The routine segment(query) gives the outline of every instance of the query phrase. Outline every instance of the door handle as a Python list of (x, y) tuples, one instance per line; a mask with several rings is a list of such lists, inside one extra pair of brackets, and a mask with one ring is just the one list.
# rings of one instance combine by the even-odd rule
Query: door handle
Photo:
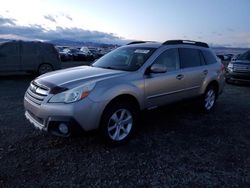
[(180, 80), (184, 78), (184, 75), (180, 74), (176, 76), (176, 79)]
[(205, 75), (209, 74), (208, 73), (208, 70), (204, 70), (203, 73)]

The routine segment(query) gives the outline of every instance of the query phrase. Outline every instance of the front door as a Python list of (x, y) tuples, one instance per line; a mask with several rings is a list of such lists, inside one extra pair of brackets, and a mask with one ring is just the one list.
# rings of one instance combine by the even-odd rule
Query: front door
[(185, 86), (185, 78), (181, 72), (180, 69), (179, 57), (178, 53), (178, 49), (167, 49), (167, 50), (157, 57), (154, 63), (155, 64), (162, 64), (166, 66), (167, 68), (167, 72), (163, 73), (150, 73), (149, 75), (145, 75), (145, 91), (147, 104), (147, 108), (151, 108), (163, 105), (179, 100), (183, 98), (183, 90)]

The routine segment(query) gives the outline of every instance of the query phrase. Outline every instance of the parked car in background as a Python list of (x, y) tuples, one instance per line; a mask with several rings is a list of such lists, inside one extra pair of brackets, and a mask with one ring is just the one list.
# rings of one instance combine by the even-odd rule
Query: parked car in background
[(231, 61), (231, 59), (232, 59), (234, 55), (232, 54), (225, 54), (224, 57), (226, 58), (223, 58), (227, 61)]
[(216, 56), (221, 59), (223, 61), (230, 61), (233, 55), (231, 54), (221, 54)]
[(238, 57), (237, 60), (233, 61), (230, 62), (227, 67), (226, 76), (226, 81), (229, 83), (235, 81), (241, 81), (250, 82), (250, 50), (248, 51), (247, 51)]
[(96, 59), (95, 58), (93, 54), (91, 52), (88, 47), (84, 46), (80, 48), (80, 52), (84, 55), (84, 60), (88, 61), (92, 61)]
[(231, 60), (231, 61), (235, 61), (239, 58), (241, 54), (237, 54), (233, 56)]
[(190, 41), (175, 40), (159, 43), (142, 42), (138, 44), (126, 45), (116, 49), (100, 58), (91, 66), (82, 66), (49, 73), (39, 77), (32, 81), (24, 97), (25, 115), (28, 120), (37, 128), (62, 136), (69, 136), (76, 127), (86, 131), (98, 129), (105, 140), (112, 143), (120, 143), (129, 139), (135, 128), (140, 110), (154, 108), (171, 103), (186, 99), (196, 98), (197, 96), (201, 109), (205, 112), (211, 112), (219, 95), (223, 91), (224, 83), (224, 66), (217, 60), (215, 55), (206, 43)]
[(215, 55), (222, 61), (226, 60), (225, 59), (224, 55)]
[(59, 53), (61, 61), (69, 61), (73, 60), (72, 54), (70, 54), (70, 49), (69, 48), (66, 48), (59, 50)]
[(82, 51), (81, 49), (77, 48), (67, 48), (63, 49), (63, 50), (59, 52), (61, 61), (93, 61), (95, 58), (93, 54), (92, 55), (91, 51)]
[(95, 59), (97, 59), (103, 56), (105, 54), (101, 53), (101, 51), (99, 49), (95, 48), (89, 48), (90, 51), (94, 58)]
[(56, 70), (61, 68), (61, 64), (58, 53), (53, 44), (33, 41), (13, 41), (0, 44), (0, 72), (15, 72), (20, 71), (36, 73), (40, 75), (51, 71)]

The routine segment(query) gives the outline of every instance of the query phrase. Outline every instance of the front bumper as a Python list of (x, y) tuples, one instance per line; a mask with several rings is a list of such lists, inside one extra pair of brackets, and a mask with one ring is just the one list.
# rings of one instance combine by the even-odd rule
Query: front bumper
[(41, 122), (38, 120), (37, 119), (33, 114), (28, 111), (25, 111), (25, 115), (26, 119), (28, 119), (30, 122), (32, 124), (37, 128), (41, 130), (43, 130), (47, 131), (47, 126), (45, 126), (45, 123)]
[(53, 130), (53, 126), (58, 123), (65, 122), (71, 127), (73, 126), (78, 127), (85, 131), (93, 130), (98, 128), (105, 103), (98, 102), (94, 102), (87, 97), (83, 100), (73, 103), (68, 104), (56, 103), (43, 103), (40, 105), (36, 104), (30, 100), (26, 96), (24, 99), (25, 115), (28, 120), (37, 128), (44, 131), (49, 131)]
[(226, 79), (233, 81), (237, 81), (250, 82), (250, 71), (249, 73), (245, 73), (231, 72), (228, 71), (226, 75)]

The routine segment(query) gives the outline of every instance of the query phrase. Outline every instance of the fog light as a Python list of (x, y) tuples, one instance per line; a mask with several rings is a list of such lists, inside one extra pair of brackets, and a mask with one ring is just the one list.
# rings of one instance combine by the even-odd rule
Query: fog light
[(59, 127), (59, 131), (64, 134), (66, 134), (70, 131), (69, 130), (68, 126), (64, 123), (60, 123), (58, 129)]

